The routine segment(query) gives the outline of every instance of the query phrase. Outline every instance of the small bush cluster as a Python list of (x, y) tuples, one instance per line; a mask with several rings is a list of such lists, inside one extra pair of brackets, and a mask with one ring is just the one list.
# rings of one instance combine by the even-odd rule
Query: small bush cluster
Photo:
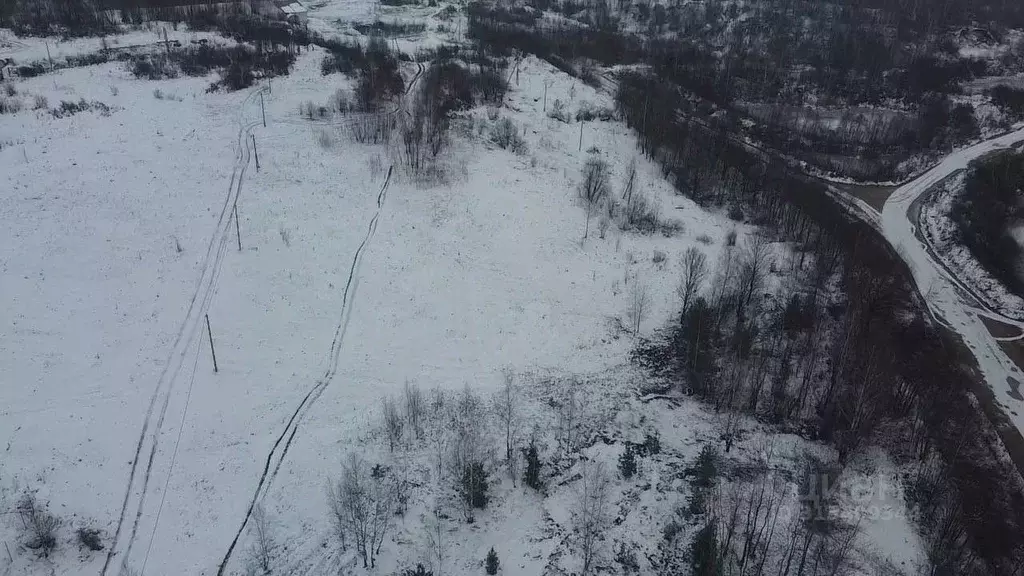
[(553, 103), (552, 108), (549, 110), (547, 115), (551, 118), (564, 123), (571, 123), (571, 118), (563, 101), (556, 99)]
[(367, 36), (378, 35), (391, 37), (404, 36), (423, 33), (426, 29), (426, 24), (422, 22), (402, 22), (396, 21), (386, 22), (378, 20), (368, 24), (357, 24), (353, 27), (362, 34)]
[(17, 511), (22, 520), (22, 524), (25, 528), (26, 533), (25, 547), (34, 550), (42, 557), (47, 557), (56, 547), (57, 543), (56, 532), (61, 523), (59, 518), (54, 515), (43, 505), (39, 504), (33, 493), (26, 493), (18, 502)]
[(13, 114), (22, 110), (22, 102), (18, 99), (14, 97), (10, 97), (0, 96), (0, 114)]
[(82, 98), (78, 102), (70, 101), (62, 101), (59, 107), (51, 110), (50, 112), (53, 117), (58, 119), (68, 117), (79, 113), (93, 110), (98, 111), (104, 116), (108, 116), (111, 111), (110, 107), (104, 103), (99, 101), (93, 101), (89, 102)]
[(622, 454), (620, 455), (618, 463), (619, 471), (623, 478), (627, 480), (632, 478), (637, 473), (637, 462), (635, 450), (631, 445), (627, 444)]
[(91, 551), (100, 551), (104, 549), (101, 539), (101, 532), (99, 529), (84, 527), (79, 527), (76, 533), (80, 546), (86, 548)]
[(154, 80), (176, 77), (180, 75), (195, 76), (203, 76), (215, 70), (220, 73), (220, 80), (211, 85), (211, 89), (224, 88), (231, 90), (238, 90), (251, 86), (257, 77), (271, 77), (288, 73), (295, 60), (295, 54), (289, 51), (275, 50), (257, 50), (244, 45), (230, 47), (207, 44), (189, 47), (155, 55), (136, 55), (130, 58), (130, 67), (132, 74), (138, 78)]
[(520, 154), (525, 152), (526, 148), (525, 142), (520, 135), (517, 126), (508, 118), (500, 118), (491, 128), (490, 137), (491, 141), (501, 148)]
[(627, 198), (619, 219), (619, 227), (623, 230), (634, 230), (646, 234), (653, 234), (659, 229), (660, 221), (660, 211), (657, 203), (651, 202), (641, 191), (635, 191)]
[(349, 123), (349, 131), (353, 139), (357, 142), (365, 144), (385, 144), (389, 142), (397, 124), (396, 115), (386, 112), (361, 113)]
[(592, 121), (596, 119), (603, 121), (609, 121), (614, 119), (614, 113), (613, 109), (606, 107), (599, 107), (588, 101), (582, 101), (579, 106), (575, 117), (577, 121)]

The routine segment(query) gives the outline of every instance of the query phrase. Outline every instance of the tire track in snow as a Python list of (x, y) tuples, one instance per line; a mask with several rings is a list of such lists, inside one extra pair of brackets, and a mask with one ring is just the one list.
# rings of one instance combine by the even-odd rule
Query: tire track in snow
[(245, 515), (217, 571), (218, 576), (223, 576), (235, 548), (257, 503), (266, 493), (283, 463), (288, 451), (305, 416), (322, 394), (333, 378), (337, 370), (341, 348), (349, 322), (355, 291), (358, 284), (358, 270), (367, 246), (374, 236), (393, 171), (392, 164), (378, 195), (376, 210), (368, 225), (367, 232), (353, 256), (347, 281), (344, 289), (341, 314), (330, 349), (328, 366), (324, 373), (302, 399), (288, 420), (285, 427), (275, 441), (268, 453), (264, 467)]
[[(129, 473), (128, 482), (115, 532), (101, 571), (101, 576), (106, 575), (118, 553), (118, 547), (123, 545), (122, 566), (129, 557), (144, 509), (147, 492), (164, 420), (184, 359), (195, 340), (201, 325), (200, 321), (209, 306), (224, 253), (232, 211), (241, 192), (243, 179), (250, 157), (248, 145), (249, 135), (258, 122), (245, 123), (246, 110), (265, 89), (261, 88), (251, 93), (243, 100), (239, 114), (239, 128), (235, 162), (228, 189), (215, 231), (201, 265), (202, 271), (187, 309), (185, 318), (176, 335), (172, 350), (150, 399)], [(139, 462), (148, 443), (149, 453), (144, 474), (139, 474)], [(131, 531), (126, 540), (122, 542), (126, 518), (131, 518)], [(159, 415), (154, 426), (152, 420), (161, 395)]]

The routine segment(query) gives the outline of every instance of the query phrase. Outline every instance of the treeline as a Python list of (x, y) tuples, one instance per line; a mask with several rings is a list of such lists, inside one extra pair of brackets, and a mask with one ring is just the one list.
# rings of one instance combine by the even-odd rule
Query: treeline
[(962, 192), (956, 196), (952, 208), (952, 219), (956, 223), (960, 238), (982, 266), (1012, 292), (1024, 298), (1024, 271), (1021, 264), (1024, 260), (1024, 251), (1019, 240), (1013, 237), (1013, 229), (1024, 225), (1024, 154), (1008, 151), (977, 162), (970, 168)]
[[(641, 151), (658, 162), (680, 192), (707, 206), (730, 207), (731, 215), (762, 225), (763, 236), (735, 246), (730, 237), (703, 296), (685, 301), (679, 323), (671, 328), (663, 342), (652, 342), (637, 351), (639, 361), (727, 415), (723, 440), (728, 451), (740, 426), (733, 413), (744, 412), (835, 446), (843, 463), (867, 442), (883, 438), (894, 454), (918, 465), (907, 496), (925, 531), (930, 574), (1012, 574), (1024, 557), (1020, 538), (1024, 524), (1024, 506), (1018, 472), (997, 454), (998, 437), (971, 394), (971, 377), (962, 366), (957, 346), (925, 317), (906, 267), (873, 230), (849, 217), (819, 186), (700, 124), (672, 119), (674, 86), (659, 78), (637, 74), (622, 78), (616, 104), (629, 125), (638, 133)], [(772, 267), (792, 278), (772, 297), (765, 295), (764, 284)], [(783, 241), (797, 250), (789, 261), (777, 262), (769, 245)], [(682, 295), (692, 268), (687, 265), (681, 285)]]
[[(895, 29), (900, 22), (877, 12), (825, 3), (779, 0), (744, 7), (743, 19), (736, 4), (692, 3), (666, 8), (682, 12), (678, 29), (649, 28), (642, 33), (622, 32), (627, 24), (645, 14), (630, 2), (559, 3), (534, 0), (526, 6), (497, 7), (474, 2), (469, 9), (469, 36), (500, 50), (518, 49), (542, 57), (561, 69), (596, 84), (598, 79), (590, 64), (647, 64), (657, 75), (683, 90), (684, 112), (724, 123), (732, 130), (742, 130), (772, 146), (812, 160), (818, 155), (829, 154), (866, 160), (870, 168), (853, 175), (869, 179), (895, 178), (898, 164), (913, 152), (959, 145), (977, 136), (979, 128), (971, 106), (954, 104), (950, 98), (964, 80), (995, 72), (985, 61), (961, 58), (940, 33), (924, 36), (910, 33), (902, 41)], [(740, 119), (748, 116), (745, 106), (822, 106), (826, 108), (885, 107), (895, 104), (913, 120), (895, 122), (891, 113), (838, 116), (840, 125), (831, 130), (800, 131), (801, 118), (786, 122), (777, 114), (764, 115), (751, 127), (741, 127)], [(571, 20), (543, 16), (542, 9), (561, 9)]]

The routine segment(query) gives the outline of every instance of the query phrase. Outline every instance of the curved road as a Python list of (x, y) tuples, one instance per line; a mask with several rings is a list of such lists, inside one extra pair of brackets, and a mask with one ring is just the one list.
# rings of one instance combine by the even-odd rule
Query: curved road
[[(923, 241), (916, 236), (916, 223), (911, 221), (910, 209), (912, 204), (931, 187), (959, 170), (966, 169), (970, 162), (992, 151), (1007, 148), (1024, 139), (1024, 127), (1011, 132), (952, 153), (935, 166), (914, 180), (899, 187), (887, 200), (883, 208), (880, 221), (882, 234), (910, 268), (915, 282), (931, 313), (961, 337), (975, 357), (983, 377), (1014, 426), (1024, 434), (1024, 401), (1015, 399), (1011, 394), (1016, 394), (1014, 387), (1023, 380), (1021, 373), (982, 323), (981, 315), (993, 317), (992, 313), (978, 309), (960, 295), (961, 281), (954, 276), (940, 263), (935, 261)], [(1000, 316), (1000, 321), (1020, 327), (1022, 322)]]

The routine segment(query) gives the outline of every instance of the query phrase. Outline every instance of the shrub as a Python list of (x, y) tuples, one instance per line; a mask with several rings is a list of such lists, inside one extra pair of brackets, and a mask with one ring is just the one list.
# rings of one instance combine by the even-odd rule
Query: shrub
[(727, 234), (725, 240), (726, 242), (726, 246), (736, 246), (737, 232), (734, 230), (730, 230)]
[(548, 113), (549, 117), (565, 123), (570, 123), (571, 119), (564, 103), (560, 99), (556, 99)]
[(350, 133), (355, 141), (365, 144), (377, 144), (388, 143), (396, 127), (396, 119), (394, 115), (386, 112), (362, 113), (349, 124)]
[(491, 576), (496, 575), (498, 571), (499, 565), (499, 560), (497, 555), (493, 547), (489, 551), (486, 557), (485, 562), (485, 569), (487, 574)]
[(8, 98), (0, 95), (0, 114), (11, 114), (19, 112), (22, 108), (22, 104), (20, 100), (13, 98)]
[(315, 138), (318, 145), (324, 149), (330, 149), (334, 147), (335, 143), (334, 136), (330, 129), (321, 129), (315, 131)]
[(7, 96), (12, 97), (16, 96), (18, 92), (16, 86), (12, 82), (4, 83), (4, 91)]
[(710, 236), (706, 234), (702, 234), (696, 237), (696, 241), (701, 243), (705, 245), (709, 245), (713, 243), (713, 242)]
[(99, 111), (102, 115), (106, 116), (110, 114), (110, 107), (103, 103), (98, 101), (87, 102), (83, 97), (78, 102), (70, 101), (62, 101), (59, 107), (55, 108), (50, 111), (52, 116), (58, 119), (74, 115), (78, 113), (93, 110)]
[(101, 541), (100, 530), (94, 528), (80, 527), (76, 533), (80, 545), (92, 551), (98, 551), (103, 550), (104, 547)]
[(644, 442), (642, 446), (646, 455), (655, 455), (660, 453), (660, 434), (656, 429), (655, 431), (646, 433)]
[(523, 480), (526, 485), (535, 490), (541, 490), (543, 486), (541, 481), (540, 474), (541, 465), (535, 443), (531, 441), (529, 447), (523, 450), (526, 463)]
[(421, 564), (417, 564), (416, 569), (407, 569), (402, 572), (402, 576), (433, 576), (433, 572), (428, 570)]
[(627, 573), (634, 573), (639, 571), (639, 563), (636, 553), (631, 547), (627, 547), (625, 542), (621, 542), (615, 556), (615, 560), (622, 568), (623, 572)]
[(461, 482), (461, 491), (463, 498), (467, 504), (474, 508), (485, 508), (488, 501), (488, 476), (482, 462), (471, 462), (464, 467)]
[(503, 149), (509, 150), (518, 154), (525, 151), (525, 143), (519, 133), (518, 129), (512, 121), (508, 118), (501, 118), (491, 127), (490, 140)]
[(665, 262), (667, 257), (664, 251), (658, 250), (654, 250), (652, 261), (659, 264)]
[(26, 493), (18, 503), (18, 511), (26, 529), (27, 535), (26, 547), (36, 551), (40, 556), (47, 557), (55, 548), (57, 543), (56, 536), (56, 531), (60, 524), (60, 520), (52, 514), (43, 506), (39, 505), (32, 493)]
[(426, 29), (426, 24), (422, 22), (402, 22), (396, 21), (386, 22), (378, 20), (372, 23), (366, 24), (356, 24), (353, 27), (362, 34), (368, 36), (372, 35), (395, 36), (402, 36), (423, 33)]
[(36, 95), (34, 98), (34, 104), (33, 109), (35, 110), (48, 109), (48, 101), (46, 97), (41, 95)]
[(32, 78), (41, 75), (46, 72), (46, 68), (41, 62), (36, 62), (26, 65), (22, 65), (17, 68), (18, 76), (24, 78)]
[(728, 217), (733, 220), (738, 221), (744, 221), (744, 213), (742, 209), (738, 206), (731, 206), (728, 212)]
[(635, 230), (645, 234), (651, 234), (658, 230), (660, 221), (660, 212), (656, 203), (651, 203), (643, 193), (636, 191), (628, 199), (620, 219), (620, 228), (624, 230)]
[(627, 445), (624, 451), (619, 458), (618, 465), (620, 473), (624, 479), (630, 479), (635, 475), (637, 468), (636, 455), (632, 446)]

